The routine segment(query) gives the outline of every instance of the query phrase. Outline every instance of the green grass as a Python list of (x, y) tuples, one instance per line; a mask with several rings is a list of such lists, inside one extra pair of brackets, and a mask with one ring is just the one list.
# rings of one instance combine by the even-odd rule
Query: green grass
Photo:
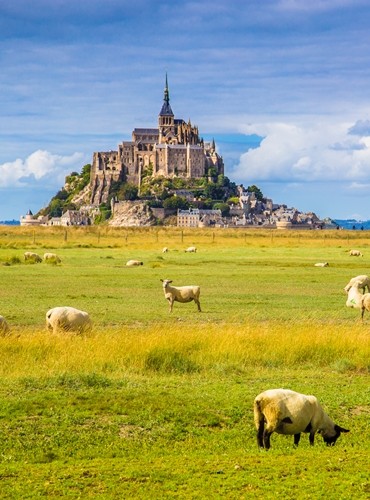
[[(65, 498), (134, 499), (191, 498), (307, 498), (364, 499), (370, 496), (368, 469), (370, 441), (368, 430), (369, 415), (370, 315), (362, 326), (359, 312), (346, 308), (343, 287), (352, 276), (369, 272), (368, 232), (350, 232), (186, 231), (167, 229), (113, 230), (105, 227), (79, 229), (0, 229), (0, 312), (10, 323), (11, 334), (0, 339), (0, 499)], [(252, 412), (253, 398), (261, 391), (275, 387), (284, 387), (317, 396), (331, 417), (351, 432), (340, 437), (335, 447), (327, 448), (318, 434), (313, 449), (304, 435), (296, 450), (291, 437), (273, 434), (271, 451), (263, 452), (257, 448)], [(95, 325), (91, 335), (51, 335), (45, 331), (45, 312), (56, 305), (71, 305), (89, 311)], [(160, 278), (171, 278), (175, 285), (200, 284), (203, 313), (197, 313), (195, 304), (175, 304), (172, 316), (163, 295)], [(41, 254), (53, 250), (62, 258), (62, 265), (24, 264), (23, 252), (30, 249)], [(351, 258), (346, 251), (351, 247), (361, 248), (365, 257), (361, 259)], [(125, 268), (125, 262), (134, 257), (145, 262), (140, 268)], [(194, 243), (199, 253), (187, 255), (183, 249)], [(314, 262), (329, 261), (329, 268), (314, 268)], [(171, 248), (168, 254), (160, 253), (163, 246)]]

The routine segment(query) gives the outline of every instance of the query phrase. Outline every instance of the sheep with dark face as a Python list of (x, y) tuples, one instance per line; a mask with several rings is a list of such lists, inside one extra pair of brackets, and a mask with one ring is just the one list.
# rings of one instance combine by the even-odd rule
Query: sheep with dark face
[(200, 291), (200, 287), (192, 285), (188, 286), (177, 287), (171, 286), (172, 280), (167, 279), (163, 280), (161, 279), (163, 286), (164, 294), (169, 303), (169, 311), (172, 312), (173, 308), (173, 303), (176, 301), (181, 303), (185, 303), (193, 301), (197, 304), (199, 313), (201, 312), (200, 301), (199, 302)]
[(24, 260), (33, 263), (41, 263), (42, 261), (42, 259), (37, 253), (28, 251), (24, 253)]
[(254, 399), (254, 419), (257, 432), (257, 443), (260, 448), (270, 449), (270, 437), (273, 432), (286, 435), (294, 435), (294, 444), (297, 446), (300, 440), (300, 436), (302, 432), (309, 433), (309, 443), (313, 445), (316, 432), (320, 433), (327, 445), (333, 446), (342, 432), (349, 432), (348, 430), (341, 427), (334, 423), (324, 411), (319, 402), (315, 396), (301, 394), (287, 389), (272, 389), (261, 393)]

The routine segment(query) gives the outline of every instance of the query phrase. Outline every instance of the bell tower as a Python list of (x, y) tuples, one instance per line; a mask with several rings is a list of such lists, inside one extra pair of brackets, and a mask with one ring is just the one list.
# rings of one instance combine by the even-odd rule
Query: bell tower
[(165, 86), (164, 93), (164, 101), (161, 110), (159, 114), (158, 124), (159, 132), (159, 143), (169, 143), (175, 136), (174, 114), (171, 108), (170, 103), (168, 84), (167, 73), (166, 74)]

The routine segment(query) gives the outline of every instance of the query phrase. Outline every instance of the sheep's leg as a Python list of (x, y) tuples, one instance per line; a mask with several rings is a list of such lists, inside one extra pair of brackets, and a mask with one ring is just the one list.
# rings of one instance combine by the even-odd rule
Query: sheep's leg
[(264, 443), (263, 439), (264, 433), (264, 419), (260, 420), (258, 429), (257, 434), (257, 443), (260, 448), (264, 448)]
[(195, 303), (196, 303), (198, 308), (198, 312), (202, 312), (201, 311), (200, 301), (198, 299), (194, 299)]
[(315, 433), (314, 432), (310, 432), (309, 435), (309, 442), (312, 447), (314, 444)]
[(363, 317), (364, 319), (365, 308), (366, 307), (362, 306), (361, 315), (361, 319), (362, 323), (364, 322)]
[(170, 299), (168, 299), (169, 305), (169, 312), (172, 313), (173, 309), (173, 303), (174, 301)]
[(298, 446), (300, 439), (301, 435), (299, 432), (298, 434), (294, 434), (294, 446)]
[(265, 429), (263, 435), (263, 440), (265, 449), (270, 449), (270, 437), (272, 433), (273, 432), (270, 432)]

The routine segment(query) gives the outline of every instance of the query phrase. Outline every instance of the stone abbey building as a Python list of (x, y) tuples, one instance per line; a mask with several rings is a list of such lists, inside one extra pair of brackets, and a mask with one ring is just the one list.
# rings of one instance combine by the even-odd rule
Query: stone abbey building
[(128, 182), (135, 185), (140, 189), (143, 176), (153, 176), (193, 178), (199, 178), (207, 174), (210, 168), (219, 175), (224, 173), (224, 166), (222, 158), (217, 154), (214, 141), (206, 144), (199, 135), (198, 127), (192, 125), (190, 121), (175, 118), (170, 103), (168, 83), (166, 75), (163, 104), (158, 117), (158, 128), (135, 128), (132, 133), (132, 141), (124, 141), (118, 145), (118, 151), (94, 152), (91, 173), (91, 204), (96, 205), (107, 201), (112, 181)]

